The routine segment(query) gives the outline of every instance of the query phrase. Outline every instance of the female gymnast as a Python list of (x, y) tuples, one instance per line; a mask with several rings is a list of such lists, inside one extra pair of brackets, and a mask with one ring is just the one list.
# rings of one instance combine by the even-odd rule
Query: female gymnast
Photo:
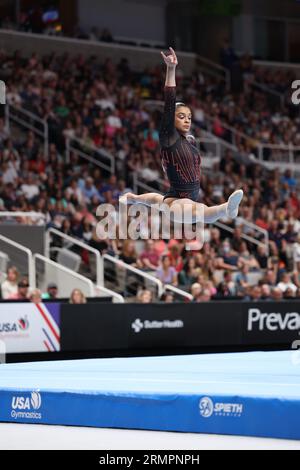
[(159, 135), (163, 168), (170, 182), (170, 190), (164, 195), (149, 193), (138, 195), (127, 193), (120, 197), (120, 204), (141, 204), (149, 206), (165, 203), (175, 211), (178, 203), (182, 211), (187, 209), (193, 218), (192, 223), (197, 222), (197, 215), (201, 214), (204, 219), (200, 222), (212, 223), (221, 218), (228, 217), (232, 219), (237, 218), (239, 205), (243, 197), (243, 190), (237, 190), (231, 195), (226, 203), (220, 205), (209, 207), (199, 202), (201, 157), (193, 137), (189, 135), (192, 116), (191, 110), (183, 103), (176, 103), (176, 69), (178, 61), (174, 50), (170, 47), (170, 55), (166, 56), (162, 51), (161, 53), (166, 65), (165, 104)]

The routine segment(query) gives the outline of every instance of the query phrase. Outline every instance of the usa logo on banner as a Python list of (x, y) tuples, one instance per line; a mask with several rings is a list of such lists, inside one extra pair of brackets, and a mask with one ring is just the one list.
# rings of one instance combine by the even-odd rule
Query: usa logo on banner
[(24, 303), (6, 303), (0, 305), (0, 341), (5, 343), (7, 353), (44, 352), (49, 352), (60, 351), (60, 305), (55, 303), (42, 304)]

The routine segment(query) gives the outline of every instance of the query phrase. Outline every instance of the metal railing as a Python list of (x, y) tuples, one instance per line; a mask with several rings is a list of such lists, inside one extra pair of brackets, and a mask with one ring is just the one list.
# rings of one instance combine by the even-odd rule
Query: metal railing
[[(230, 139), (230, 143), (235, 146), (236, 146), (237, 141), (248, 141), (252, 140), (251, 136), (248, 135), (240, 131), (238, 131), (233, 127), (227, 124), (218, 117), (217, 118), (218, 119), (219, 119), (221, 125), (224, 130), (228, 131), (228, 134)], [(205, 118), (208, 123), (208, 129), (214, 136), (213, 129), (213, 122), (215, 121), (216, 117), (210, 115), (206, 113)]]
[(32, 212), (22, 212), (18, 211), (14, 212), (4, 211), (0, 211), (0, 218), (7, 219), (25, 218), (36, 219), (38, 224), (39, 223), (45, 224), (46, 220), (46, 215), (42, 213)]
[(163, 286), (165, 287), (164, 288), (165, 292), (169, 291), (179, 296), (184, 298), (189, 301), (193, 301), (193, 296), (187, 292), (184, 291), (174, 286), (167, 284)]
[[(265, 237), (265, 242), (262, 242), (251, 236), (244, 233), (241, 234), (241, 237), (245, 240), (249, 242), (258, 246), (261, 246), (265, 248), (267, 256), (269, 255), (269, 239), (268, 232), (254, 224), (251, 223), (242, 218), (239, 218), (241, 222), (242, 226), (245, 225), (250, 227), (254, 230), (256, 230), (259, 232), (264, 233)], [(229, 232), (232, 234), (234, 233), (234, 229), (219, 221), (218, 221), (214, 223), (214, 225), (221, 229)]]
[(170, 186), (168, 180), (159, 179), (159, 178), (155, 180), (155, 183), (159, 185), (157, 186), (160, 188), (156, 188), (153, 186), (151, 186), (151, 182), (142, 180), (140, 175), (136, 172), (134, 172), (133, 175), (133, 189), (136, 194), (140, 194), (140, 190), (146, 191), (149, 192), (156, 192), (160, 193), (165, 191), (164, 190)]
[(163, 42), (148, 39), (144, 39), (132, 37), (122, 36), (114, 36), (114, 41), (115, 43), (124, 44), (129, 44), (127, 43), (133, 44), (138, 47), (140, 47), (144, 48), (145, 46), (153, 49), (156, 48), (163, 48), (167, 47), (161, 43)]
[[(107, 171), (111, 174), (115, 174), (115, 157), (104, 149), (100, 149), (95, 146), (86, 143), (81, 139), (73, 137), (71, 138), (66, 138), (66, 159), (69, 164), (71, 157), (71, 152), (79, 156), (89, 162)], [(75, 142), (75, 145), (71, 144)]]
[(79, 247), (85, 250), (95, 256), (96, 280), (96, 284), (100, 286), (104, 285), (104, 275), (103, 260), (101, 255), (98, 250), (83, 242), (75, 238), (65, 234), (55, 229), (51, 228), (46, 232), (45, 243), (45, 251), (46, 255), (50, 260), (51, 235), (60, 238), (63, 242), (67, 242), (64, 244), (64, 248), (71, 249), (74, 245)]
[[(236, 226), (242, 225), (242, 229), (244, 227), (248, 227), (251, 233), (253, 231), (258, 233), (259, 234), (263, 235), (265, 241), (264, 245), (266, 249), (267, 255), (268, 257), (269, 255), (269, 234), (268, 230), (264, 229), (256, 224), (252, 222), (248, 221), (248, 220), (242, 217), (237, 217), (236, 222)], [(247, 236), (247, 234), (244, 235)]]
[(7, 104), (5, 107), (5, 114), (6, 124), (9, 130), (10, 129), (11, 121), (23, 127), (32, 131), (39, 137), (43, 140), (44, 148), (44, 153), (47, 158), (49, 154), (49, 127), (47, 122), (45, 119), (41, 119), (40, 117), (20, 106), (15, 106), (11, 104)]
[[(20, 244), (0, 234), (0, 246), (2, 250), (9, 256), (9, 261), (14, 265), (24, 274), (28, 275), (28, 277), (30, 288), (34, 288), (35, 284), (35, 277), (34, 270), (33, 255), (31, 250)], [(25, 256), (26, 261), (24, 263), (24, 259), (20, 259), (20, 253), (22, 258)], [(2, 249), (4, 245), (5, 249)]]
[[(201, 159), (202, 167), (207, 167), (211, 168), (215, 163), (220, 161), (221, 155), (221, 145), (217, 138), (209, 137), (207, 132), (206, 137), (200, 137), (195, 139), (198, 145), (199, 150), (201, 154)], [(205, 150), (201, 147), (204, 143)]]
[[(300, 147), (292, 144), (285, 145), (283, 144), (265, 144), (260, 142), (256, 142), (256, 140), (244, 133), (237, 130), (231, 126), (227, 125), (224, 121), (219, 121), (222, 127), (229, 132), (231, 144), (227, 143), (228, 148), (234, 151), (238, 152), (237, 141), (246, 142), (251, 142), (251, 146), (255, 146), (257, 153), (258, 161), (271, 169), (276, 168), (296, 170), (300, 171)], [(209, 124), (208, 127), (209, 131), (213, 134), (213, 128), (212, 124), (215, 118), (206, 114), (205, 116)], [(225, 139), (219, 139), (222, 140), (222, 145), (226, 143)]]
[[(121, 275), (127, 271), (136, 276), (142, 278), (144, 287), (150, 287), (150, 291), (154, 286), (155, 293), (157, 298), (160, 298), (164, 291), (163, 285), (161, 281), (156, 278), (155, 277), (127, 264), (120, 260), (109, 255), (104, 255), (103, 258), (106, 261), (113, 264), (114, 266), (118, 268), (116, 274)], [(126, 292), (126, 284), (127, 280), (121, 276), (123, 280), (117, 279), (113, 275), (111, 281), (115, 284), (116, 280), (122, 283), (121, 290)], [(105, 268), (105, 274), (109, 274), (109, 268)], [(134, 285), (134, 289), (138, 290), (136, 285)], [(137, 282), (139, 288), (140, 287), (139, 282)]]
[(59, 287), (59, 296), (63, 298), (70, 296), (72, 291), (76, 288), (80, 289), (87, 297), (95, 297), (95, 288), (93, 282), (85, 277), (59, 264), (44, 256), (37, 254), (33, 255), (34, 279), (35, 286), (45, 292), (50, 281), (56, 283)]
[(108, 295), (112, 297), (113, 301), (113, 303), (125, 303), (125, 300), (123, 296), (103, 286), (96, 285), (95, 288), (95, 292), (97, 296), (99, 294), (101, 297), (101, 294)]
[[(216, 141), (216, 148), (218, 152), (217, 156), (218, 156), (220, 159), (227, 149), (231, 151), (231, 152), (236, 153), (238, 152), (238, 147), (237, 149), (236, 145), (232, 144), (225, 140), (217, 136), (208, 130), (205, 131), (201, 129), (201, 133), (208, 139), (211, 139), (212, 141)], [(198, 141), (201, 142), (201, 136)]]
[(270, 168), (282, 167), (283, 168), (289, 168), (293, 169), (300, 165), (300, 147), (292, 144), (287, 145), (279, 144), (258, 144), (258, 160)]
[(204, 71), (208, 74), (219, 77), (220, 78), (225, 82), (227, 90), (228, 89), (230, 89), (231, 83), (231, 76), (229, 70), (218, 64), (202, 56), (197, 55), (196, 61), (199, 68)]
[(285, 93), (281, 93), (275, 90), (264, 84), (258, 83), (260, 82), (252, 81), (254, 82), (249, 82), (248, 86), (249, 85), (260, 90), (273, 100), (275, 98), (278, 102), (281, 108), (282, 106), (283, 108), (285, 101)]

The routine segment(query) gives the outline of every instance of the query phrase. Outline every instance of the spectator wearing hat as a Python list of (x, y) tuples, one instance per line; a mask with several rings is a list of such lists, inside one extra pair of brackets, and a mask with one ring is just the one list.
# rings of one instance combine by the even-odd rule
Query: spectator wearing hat
[(58, 286), (54, 283), (49, 283), (47, 289), (47, 293), (42, 294), (42, 299), (45, 300), (56, 300), (58, 295)]
[(13, 294), (11, 294), (8, 298), (8, 300), (20, 300), (27, 301), (28, 299), (28, 293), (29, 285), (28, 280), (27, 278), (23, 278), (18, 284), (18, 289), (17, 293)]

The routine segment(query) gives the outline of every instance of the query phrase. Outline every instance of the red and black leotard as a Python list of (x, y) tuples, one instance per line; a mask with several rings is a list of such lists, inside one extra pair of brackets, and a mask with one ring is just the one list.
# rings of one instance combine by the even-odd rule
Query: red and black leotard
[(161, 151), (162, 163), (163, 168), (169, 180), (171, 187), (169, 191), (165, 194), (164, 199), (168, 197), (181, 198), (188, 198), (197, 202), (199, 197), (200, 183), (200, 175), (201, 157), (198, 148), (183, 135), (179, 133), (175, 127), (176, 93), (176, 87), (165, 87), (165, 105), (159, 134)]

